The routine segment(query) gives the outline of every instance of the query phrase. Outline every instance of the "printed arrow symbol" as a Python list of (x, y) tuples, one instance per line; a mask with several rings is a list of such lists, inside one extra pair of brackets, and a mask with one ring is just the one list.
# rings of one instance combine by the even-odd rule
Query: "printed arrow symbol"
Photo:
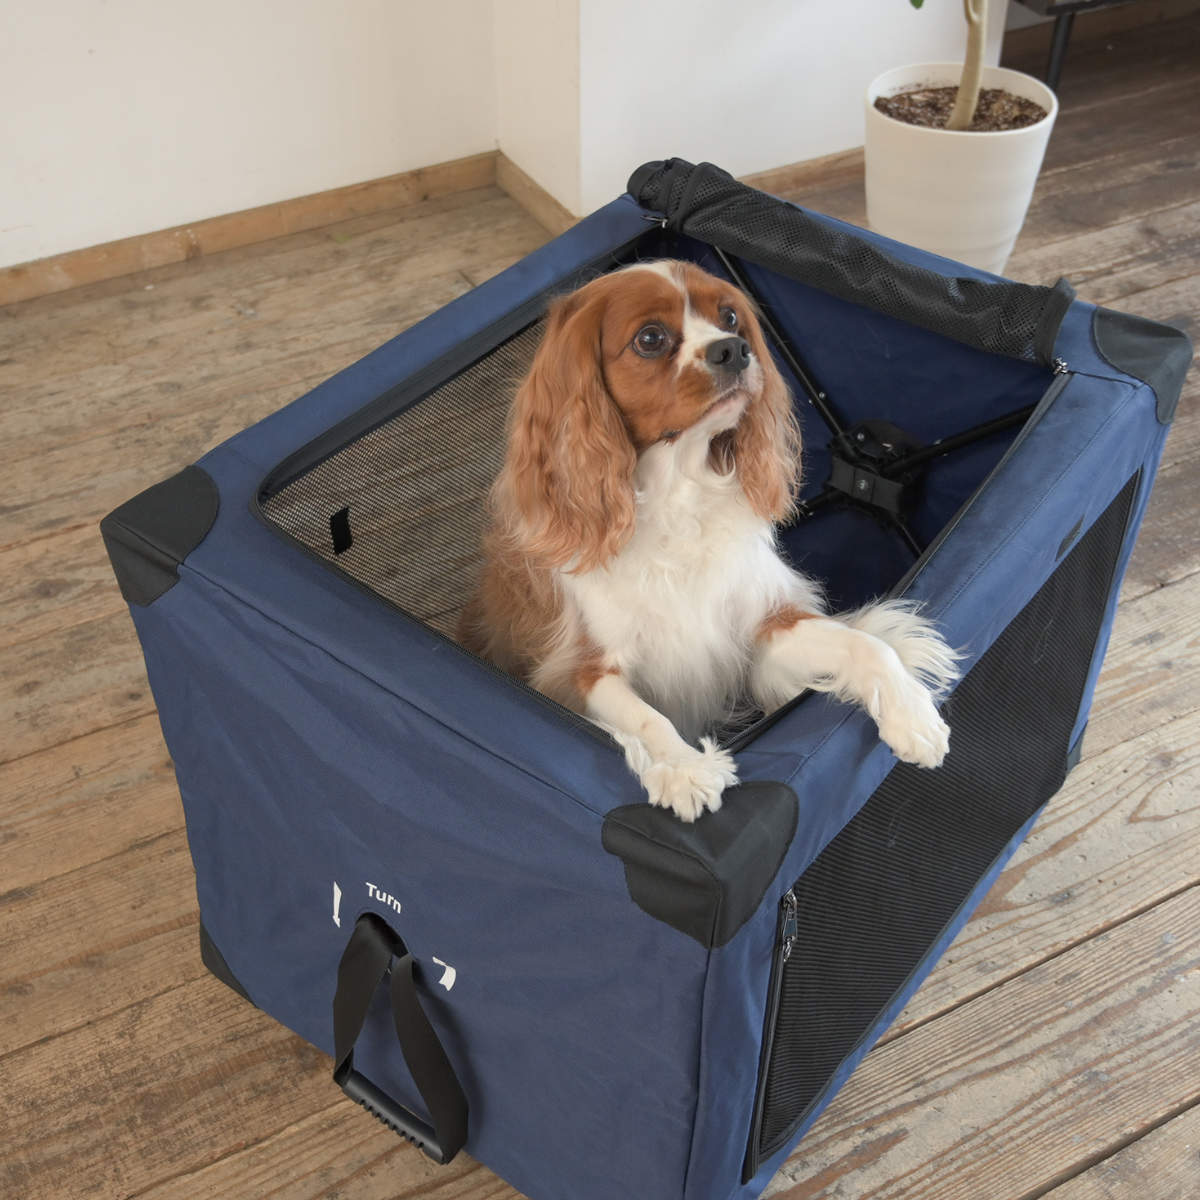
[(457, 976), (457, 972), (455, 968), (447, 964), (438, 958), (434, 957), (432, 961), (443, 968), (444, 972), (442, 978), (437, 982), (448, 991), (453, 987)]

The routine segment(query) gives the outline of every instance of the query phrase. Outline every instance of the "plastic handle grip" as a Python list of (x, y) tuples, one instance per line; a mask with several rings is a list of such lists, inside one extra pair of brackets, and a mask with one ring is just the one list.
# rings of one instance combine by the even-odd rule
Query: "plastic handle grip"
[(444, 1164), (449, 1160), (438, 1140), (435, 1131), (425, 1122), (380, 1089), (368, 1079), (353, 1068), (339, 1084), (345, 1094), (370, 1112), (385, 1125), (411, 1142), (440, 1164)]

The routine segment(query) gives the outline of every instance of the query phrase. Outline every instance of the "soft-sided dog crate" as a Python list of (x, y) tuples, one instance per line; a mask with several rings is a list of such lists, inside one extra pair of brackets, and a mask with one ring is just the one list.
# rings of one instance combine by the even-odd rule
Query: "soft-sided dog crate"
[[(103, 532), (139, 634), (181, 791), (197, 878), (205, 962), (250, 1001), (329, 1053), (346, 1090), (441, 1159), (464, 1146), (534, 1200), (720, 1200), (755, 1196), (955, 936), (1076, 758), (1118, 591), (1191, 351), (1179, 331), (1074, 300), (1069, 288), (1020, 286), (871, 235), (743, 187), (717, 168), (671, 160), (641, 167), (626, 194), (545, 247), (107, 517)], [(920, 601), (964, 655), (965, 675), (947, 702), (952, 751), (937, 771), (898, 765), (863, 712), (815, 693), (727, 735), (743, 781), (694, 826), (648, 806), (614, 743), (589, 724), (463, 651), (449, 637), (471, 582), (486, 490), (501, 460), (506, 403), (536, 344), (547, 300), (622, 262), (680, 256), (737, 279), (757, 297), (804, 423), (806, 484), (800, 517), (780, 534), (784, 550), (846, 607), (887, 592)]]

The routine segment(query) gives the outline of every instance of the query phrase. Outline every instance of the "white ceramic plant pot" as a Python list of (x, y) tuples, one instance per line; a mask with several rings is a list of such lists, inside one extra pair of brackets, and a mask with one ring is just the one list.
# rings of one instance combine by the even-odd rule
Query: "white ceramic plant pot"
[(926, 86), (958, 86), (962, 64), (919, 64), (892, 69), (873, 80), (866, 97), (866, 198), (869, 227), (881, 234), (998, 274), (1003, 270), (1024, 220), (1058, 108), (1056, 95), (1038, 79), (1006, 68), (984, 67), (982, 87), (1002, 88), (1018, 96), (1033, 99), (1048, 111), (1045, 119), (1023, 129), (994, 132), (962, 132), (908, 125), (888, 117), (874, 108), (875, 98)]

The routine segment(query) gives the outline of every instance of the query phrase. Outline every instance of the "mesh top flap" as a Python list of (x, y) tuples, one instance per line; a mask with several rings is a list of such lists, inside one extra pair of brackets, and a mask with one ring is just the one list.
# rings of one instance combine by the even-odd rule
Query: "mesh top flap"
[(713, 164), (670, 159), (644, 164), (631, 177), (628, 189), (641, 206), (664, 214), (667, 227), (699, 239), (746, 260), (836, 296), (991, 353), (1051, 365), (1058, 328), (1075, 294), (1065, 278), (1051, 288), (967, 275), (948, 276), (898, 259), (869, 238), (857, 235), (792, 204), (742, 184)]

